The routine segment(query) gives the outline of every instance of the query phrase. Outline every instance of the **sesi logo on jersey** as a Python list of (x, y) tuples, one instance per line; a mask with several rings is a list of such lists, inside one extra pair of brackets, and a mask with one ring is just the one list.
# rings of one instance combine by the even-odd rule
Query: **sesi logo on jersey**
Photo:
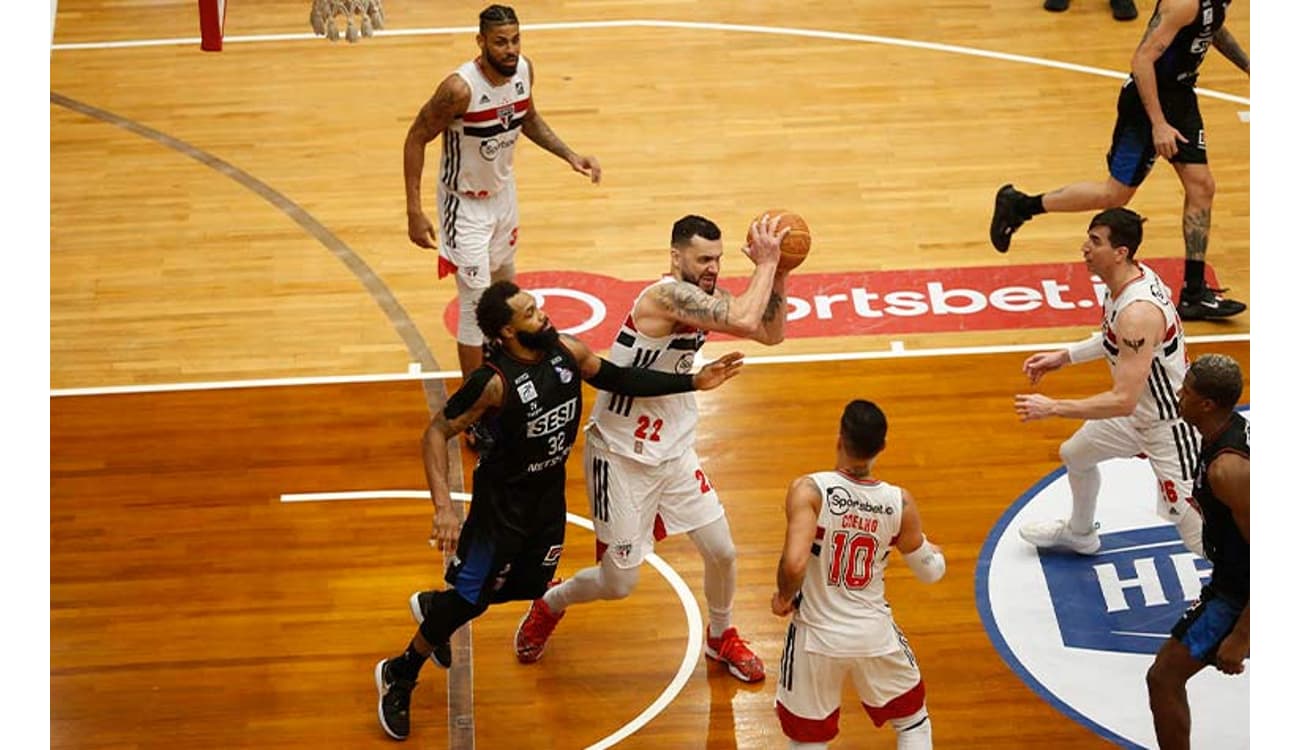
[[(1176, 621), (1198, 596), (1211, 571), (1209, 563), (1185, 549), (1172, 525), (1155, 517), (1156, 481), (1146, 460), (1132, 459), (1101, 463), (1102, 492), (1098, 508), (1102, 547), (1096, 556), (1081, 556), (1066, 552), (1037, 551), (1019, 537), (1017, 530), (1025, 523), (1068, 517), (1071, 505), (1068, 482), (1063, 468), (1042, 479), (1004, 513), (983, 545), (976, 571), (977, 604), (986, 632), (1006, 663), (1035, 691), (1064, 714), (1123, 747), (1157, 747), (1146, 693), (1145, 674)], [(1246, 748), (1249, 744), (1249, 660), (1245, 674), (1230, 678), (1209, 667), (1188, 682), (1188, 693), (1193, 717), (1192, 748)]]

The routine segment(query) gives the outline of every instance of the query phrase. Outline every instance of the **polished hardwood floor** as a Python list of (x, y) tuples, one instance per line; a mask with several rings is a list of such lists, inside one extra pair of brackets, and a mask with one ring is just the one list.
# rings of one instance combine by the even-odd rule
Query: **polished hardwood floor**
[[(525, 24), (655, 19), (688, 25), (524, 29), (525, 52), (537, 63), (537, 105), (568, 144), (601, 157), (607, 179), (594, 187), (529, 143), (518, 148), (523, 272), (583, 271), (632, 284), (662, 272), (668, 225), (684, 212), (709, 214), (735, 239), (756, 210), (787, 205), (813, 226), (815, 250), (797, 274), (830, 282), (836, 274), (978, 269), (1015, 276), (1024, 265), (1074, 262), (1086, 216), (1043, 216), (1023, 228), (1006, 257), (990, 250), (986, 231), (993, 190), (1008, 180), (1036, 191), (1101, 175), (1119, 81), (1070, 70), (859, 39), (753, 33), (708, 23), (807, 29), (938, 43), (1123, 71), (1143, 25), (1114, 23), (1104, 2), (1079, 2), (1063, 16), (1023, 3), (880, 0), (869, 4), (748, 2), (541, 2), (517, 5)], [(51, 387), (61, 389), (383, 373), (455, 368), (454, 346), (443, 316), (455, 290), (405, 238), (399, 150), (408, 122), (440, 78), (474, 52), (472, 32), (376, 37), (354, 45), (307, 38), (228, 43), (223, 53), (200, 53), (196, 44), (71, 48), (60, 45), (197, 36), (193, 4), (60, 0), (51, 63)], [(428, 501), (400, 499), (281, 503), (281, 493), (422, 488), (418, 438), (439, 391), (411, 380), (51, 397), (50, 726), (54, 748), (385, 747), (374, 717), (373, 664), (411, 638), (406, 596), (437, 581), (441, 558), (427, 548)], [(889, 412), (892, 433), (878, 473), (912, 490), (949, 562), (948, 577), (929, 588), (891, 569), (888, 595), (923, 667), (938, 747), (1097, 747), (1106, 743), (1044, 702), (1000, 660), (975, 612), (974, 565), (988, 530), (1013, 499), (1060, 464), (1055, 449), (1075, 426), (1065, 421), (1020, 425), (1011, 409), (1024, 352), (950, 356), (752, 365), (722, 391), (702, 395), (701, 456), (728, 509), (740, 557), (735, 620), (775, 676), (785, 625), (767, 611), (782, 535), (781, 497), (791, 478), (831, 463), (837, 414), (850, 397), (873, 398)], [(647, 567), (633, 598), (571, 610), (539, 665), (517, 665), (509, 644), (523, 604), (498, 606), (474, 623), (474, 733), (478, 747), (584, 747), (612, 733), (647, 706), (671, 679), (686, 648), (683, 611), (668, 583)], [(784, 748), (772, 706), (776, 679), (746, 687), (703, 659), (673, 703), (618, 747)], [(1234, 296), (1250, 302), (1250, 139), (1239, 102), (1202, 98), (1218, 185), (1209, 260)], [(775, 349), (740, 345), (749, 355), (852, 352), (1062, 342), (1085, 336), (1090, 325), (1031, 322), (990, 329), (825, 333), (792, 338)], [(1181, 257), (1180, 190), (1171, 169), (1160, 164), (1133, 203), (1148, 219), (1147, 258)], [(307, 0), (229, 4), (228, 35), (306, 33)], [(443, 747), (449, 734), (444, 673), (428, 666), (415, 696), (413, 745)], [(481, 4), (387, 2), (389, 28), (469, 27)], [(893, 747), (893, 734), (846, 710), (838, 747)], [(1106, 386), (1103, 366), (1053, 374), (1043, 391), (1080, 396)], [(657, 550), (700, 597), (700, 560), (687, 540), (671, 538)], [(1246, 97), (1250, 82), (1212, 52), (1201, 86)], [(562, 576), (590, 561), (592, 533), (571, 525)], [(1189, 323), (1188, 335), (1250, 334), (1250, 312), (1223, 324)], [(580, 461), (570, 462), (569, 510), (587, 516)], [(1233, 2), (1228, 25), (1248, 48), (1250, 2)], [(1248, 340), (1194, 345), (1235, 355), (1250, 374)], [(744, 259), (728, 251), (726, 274), (743, 276)]]

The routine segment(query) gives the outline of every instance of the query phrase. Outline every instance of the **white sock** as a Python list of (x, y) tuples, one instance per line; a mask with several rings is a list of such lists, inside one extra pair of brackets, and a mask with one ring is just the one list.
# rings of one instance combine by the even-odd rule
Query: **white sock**
[(1093, 532), (1101, 478), (1099, 468), (1094, 465), (1084, 469), (1075, 469), (1067, 467), (1067, 475), (1073, 498), (1071, 517), (1069, 523), (1070, 530), (1077, 534), (1089, 534)]

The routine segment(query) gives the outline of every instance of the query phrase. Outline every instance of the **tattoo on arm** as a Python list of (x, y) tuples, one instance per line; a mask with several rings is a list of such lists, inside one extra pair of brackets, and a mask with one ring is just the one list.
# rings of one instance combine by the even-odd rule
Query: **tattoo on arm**
[(1225, 26), (1216, 31), (1212, 41), (1215, 48), (1237, 67), (1243, 71), (1249, 72), (1249, 57)]
[(693, 285), (685, 283), (665, 284), (655, 291), (657, 300), (679, 317), (689, 320), (709, 322), (719, 324), (725, 323), (729, 318), (730, 300), (729, 296), (710, 296)]
[(784, 300), (781, 295), (776, 292), (772, 292), (762, 318), (764, 324), (769, 323), (776, 319), (776, 316), (781, 313), (784, 307)]
[(1187, 258), (1198, 261), (1203, 261), (1206, 255), (1211, 218), (1211, 210), (1207, 208), (1202, 210), (1194, 210), (1184, 214), (1183, 227)]
[(568, 148), (549, 126), (537, 111), (533, 110), (525, 120), (522, 129), (525, 136), (544, 149), (562, 158), (567, 158)]
[(1162, 18), (1159, 8), (1157, 8), (1153, 14), (1144, 33), (1139, 46), (1146, 43), (1149, 38), (1159, 26)]
[(1136, 340), (1124, 338), (1122, 340), (1124, 344), (1136, 352), (1140, 352), (1145, 343), (1145, 338), (1140, 338)]

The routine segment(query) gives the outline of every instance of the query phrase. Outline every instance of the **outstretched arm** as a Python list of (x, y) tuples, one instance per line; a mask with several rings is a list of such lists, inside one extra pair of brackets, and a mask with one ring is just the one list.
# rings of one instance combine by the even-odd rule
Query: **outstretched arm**
[[(598, 160), (593, 156), (586, 156), (578, 154), (568, 147), (548, 125), (538, 110), (535, 89), (532, 89), (530, 106), (522, 127), (523, 134), (540, 147), (552, 153), (569, 163), (574, 170), (590, 177), (592, 183), (600, 183), (602, 174)], [(535, 77), (535, 66), (529, 58), (530, 90)]]
[(719, 386), (737, 374), (743, 364), (743, 355), (739, 352), (731, 352), (710, 363), (693, 375), (668, 373), (642, 368), (623, 367), (612, 363), (596, 355), (585, 343), (574, 337), (566, 335), (561, 339), (579, 365), (581, 377), (596, 388), (625, 395), (651, 397), (698, 390), (710, 390)]
[(1054, 416), (1084, 419), (1099, 419), (1131, 415), (1135, 410), (1151, 370), (1151, 364), (1164, 331), (1164, 317), (1156, 306), (1146, 302), (1139, 302), (1126, 307), (1117, 319), (1115, 329), (1119, 344), (1119, 352), (1111, 389), (1087, 398), (1075, 400), (1056, 400), (1041, 394), (1016, 394), (1015, 407), (1023, 422)]
[(435, 510), (433, 532), (429, 538), (444, 555), (454, 552), (458, 540), (460, 523), (451, 500), (448, 479), (449, 460), (447, 442), (476, 421), (490, 408), (499, 407), (503, 402), (504, 390), (502, 380), (495, 371), (480, 367), (471, 374), (459, 390), (448, 399), (446, 407), (434, 415), (423, 434), (421, 443), (425, 473)]
[(816, 484), (807, 476), (802, 476), (794, 481), (788, 489), (785, 504), (787, 527), (782, 555), (777, 570), (777, 588), (772, 597), (771, 604), (772, 612), (780, 617), (790, 614), (794, 608), (793, 601), (803, 583), (816, 533), (817, 521), (821, 506), (821, 494)]
[(468, 84), (458, 75), (453, 74), (447, 77), (421, 109), (408, 129), (403, 150), (403, 162), (409, 237), (412, 242), (420, 246), (432, 249), (436, 248), (433, 226), (422, 210), (421, 187), (426, 145), (444, 131), (456, 117), (465, 113), (469, 107), (470, 91)]
[(1248, 75), (1250, 74), (1250, 63), (1248, 55), (1229, 31), (1225, 25), (1215, 32), (1212, 43), (1215, 48), (1237, 67)]

